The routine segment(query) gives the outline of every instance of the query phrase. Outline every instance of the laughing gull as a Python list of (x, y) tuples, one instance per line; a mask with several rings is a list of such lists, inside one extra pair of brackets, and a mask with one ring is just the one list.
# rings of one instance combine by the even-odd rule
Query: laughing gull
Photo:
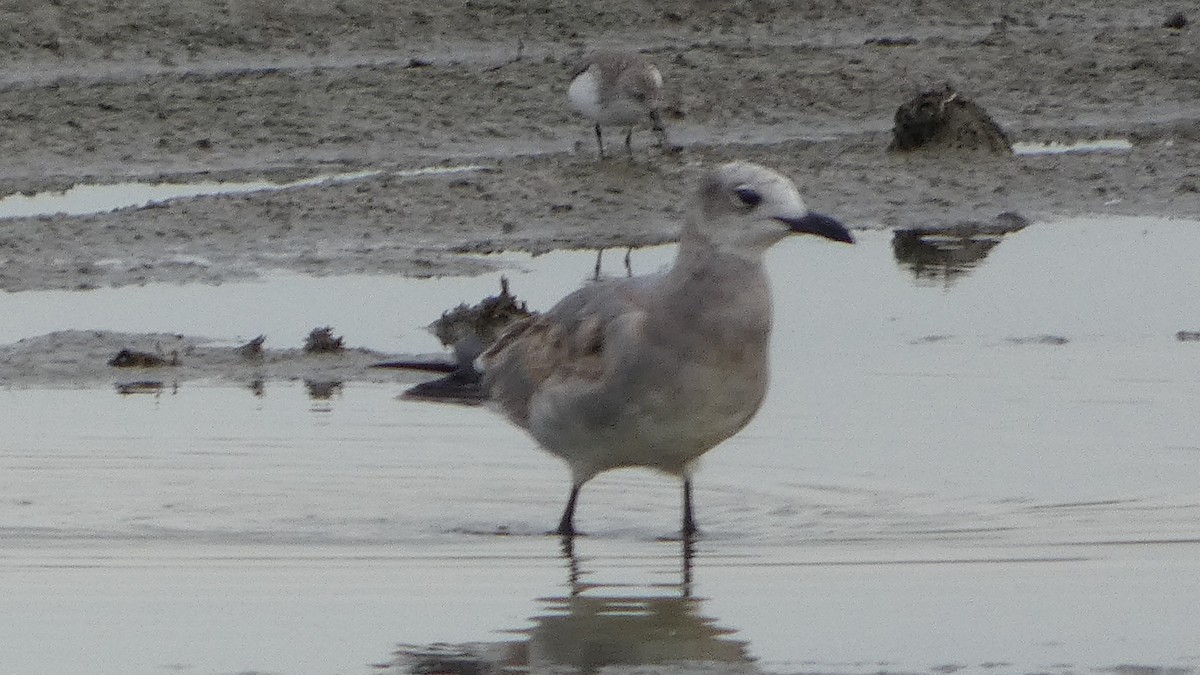
[(768, 386), (768, 344), (772, 321), (771, 295), (762, 257), (769, 247), (793, 233), (806, 233), (852, 244), (852, 235), (835, 218), (808, 211), (792, 181), (773, 170), (749, 163), (729, 163), (706, 174), (687, 213), (673, 266), (658, 275), (599, 280), (571, 293), (546, 312), (514, 322), (477, 360), (491, 404), (528, 433), (546, 450), (566, 461), (572, 473), (572, 487), (556, 533), (568, 538), (575, 533), (573, 518), (580, 487), (600, 472), (623, 467), (647, 467), (683, 478), (683, 536), (690, 537), (696, 530), (692, 506), (692, 472), (699, 457), (744, 427), (760, 407)]
[(632, 155), (631, 141), (633, 126), (648, 117), (654, 130), (659, 133), (660, 143), (665, 143), (665, 132), (659, 112), (662, 102), (662, 77), (658, 69), (638, 53), (621, 51), (597, 51), (586, 55), (576, 63), (568, 91), (568, 104), (572, 111), (593, 121), (600, 157), (605, 157), (601, 126), (621, 126), (627, 129), (625, 144), (628, 152)]

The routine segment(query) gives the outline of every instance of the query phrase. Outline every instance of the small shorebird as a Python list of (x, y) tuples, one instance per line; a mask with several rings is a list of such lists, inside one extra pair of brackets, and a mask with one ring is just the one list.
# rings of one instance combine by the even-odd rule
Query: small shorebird
[(632, 157), (631, 139), (634, 125), (648, 117), (654, 130), (659, 134), (660, 145), (665, 143), (665, 129), (662, 124), (659, 110), (662, 104), (662, 75), (655, 66), (638, 53), (621, 51), (597, 51), (586, 55), (578, 61), (572, 73), (572, 80), (568, 89), (568, 103), (571, 110), (595, 123), (595, 133), (601, 158), (605, 157), (601, 126), (620, 126), (626, 128), (625, 146)]
[(688, 209), (673, 266), (659, 275), (603, 279), (572, 292), (546, 312), (515, 321), (477, 360), (490, 403), (529, 434), (546, 450), (566, 461), (572, 473), (572, 487), (556, 533), (566, 537), (575, 535), (574, 514), (581, 487), (600, 472), (623, 467), (647, 467), (683, 478), (682, 534), (686, 539), (697, 531), (692, 507), (692, 473), (697, 458), (744, 427), (760, 408), (769, 380), (767, 352), (772, 320), (771, 295), (762, 257), (769, 247), (793, 233), (805, 233), (852, 244), (852, 235), (837, 220), (808, 210), (791, 180), (763, 166), (732, 162), (707, 173)]

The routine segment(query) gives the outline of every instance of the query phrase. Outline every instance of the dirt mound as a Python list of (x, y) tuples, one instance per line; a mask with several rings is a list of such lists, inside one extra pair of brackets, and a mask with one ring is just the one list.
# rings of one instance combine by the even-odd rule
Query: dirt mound
[(937, 150), (976, 150), (999, 154), (1012, 154), (1012, 146), (1006, 134), (984, 109), (946, 85), (942, 89), (924, 92), (899, 107), (894, 117), (893, 140), (889, 147), (890, 151)]

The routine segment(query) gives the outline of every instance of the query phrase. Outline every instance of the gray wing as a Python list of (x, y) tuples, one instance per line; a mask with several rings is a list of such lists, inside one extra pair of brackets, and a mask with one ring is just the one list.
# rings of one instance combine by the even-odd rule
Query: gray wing
[(605, 347), (606, 336), (617, 322), (625, 322), (644, 313), (648, 291), (655, 281), (653, 277), (600, 281), (581, 288), (564, 298), (549, 311), (531, 316), (512, 325), (479, 359), (483, 372), (483, 385), (493, 403), (516, 424), (527, 428), (530, 402), (545, 385), (569, 380), (579, 380), (582, 385), (598, 382), (604, 374), (611, 356)]

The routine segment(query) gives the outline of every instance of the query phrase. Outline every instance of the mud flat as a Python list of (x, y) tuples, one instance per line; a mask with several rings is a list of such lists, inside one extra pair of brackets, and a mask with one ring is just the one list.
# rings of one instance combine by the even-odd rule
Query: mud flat
[[(812, 204), (860, 227), (909, 226), (1016, 211), (1033, 218), (1054, 214), (1182, 215), (1200, 212), (1200, 86), (1194, 25), (1165, 28), (1166, 10), (1135, 3), (1029, 3), (997, 12), (985, 3), (806, 3), (804, 7), (709, 7), (686, 3), (612, 2), (600, 13), (573, 6), (346, 2), (331, 8), (281, 0), (236, 3), (73, 0), (18, 10), (0, 24), (0, 50), (10, 63), (0, 87), (5, 162), (0, 169), (0, 195), (37, 192), (80, 184), (263, 180), (282, 183), (329, 173), (379, 172), (356, 180), (237, 195), (189, 198), (93, 215), (47, 215), (0, 220), (0, 289), (81, 288), (163, 281), (216, 283), (277, 267), (309, 273), (455, 274), (479, 270), (457, 252), (653, 243), (673, 238), (682, 200), (701, 166), (736, 157), (765, 162), (799, 178)], [(586, 44), (627, 45), (647, 50), (666, 73), (673, 151), (660, 153), (640, 134), (635, 160), (595, 161), (588, 127), (563, 107), (567, 65)], [(945, 83), (985, 108), (1017, 144), (1118, 139), (1131, 143), (1121, 151), (1032, 154), (1008, 158), (884, 153), (895, 108), (916, 93)], [(402, 170), (468, 164), (487, 167), (472, 173), (412, 176)]]

